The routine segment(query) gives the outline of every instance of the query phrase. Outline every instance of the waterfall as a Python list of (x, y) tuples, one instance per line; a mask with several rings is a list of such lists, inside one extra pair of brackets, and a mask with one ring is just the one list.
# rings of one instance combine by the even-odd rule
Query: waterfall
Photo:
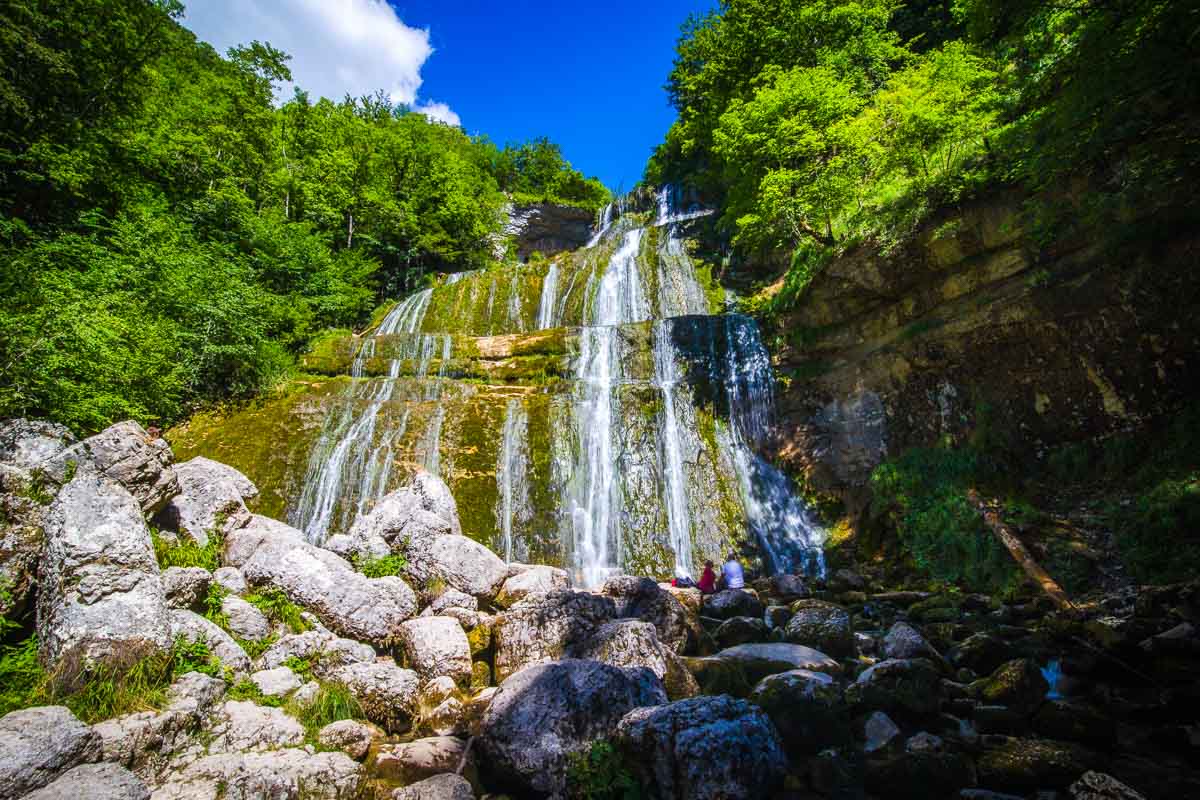
[(679, 429), (675, 408), (675, 389), (679, 379), (675, 350), (672, 343), (669, 323), (662, 319), (656, 326), (654, 346), (655, 380), (663, 394), (662, 425), (663, 472), (665, 492), (664, 503), (667, 514), (669, 537), (675, 560), (674, 571), (676, 577), (691, 577), (692, 540), (690, 515), (685, 488), (687, 479), (684, 469)]
[(825, 569), (822, 545), (827, 536), (804, 504), (794, 494), (791, 480), (752, 449), (766, 441), (772, 421), (773, 379), (769, 357), (753, 320), (742, 315), (727, 315), (726, 320), (726, 367), (725, 380), (732, 438), (732, 455), (741, 491), (746, 520), (762, 549), (772, 573), (789, 573), (801, 570), (808, 574), (824, 576)]
[(613, 255), (596, 288), (588, 317), (589, 325), (580, 330), (580, 350), (576, 372), (578, 382), (575, 414), (578, 438), (578, 458), (566, 505), (572, 522), (576, 567), (586, 588), (595, 588), (620, 567), (618, 561), (621, 545), (620, 500), (613, 443), (618, 424), (614, 412), (614, 390), (620, 375), (620, 345), (617, 325), (649, 319), (650, 310), (641, 281), (637, 259), (644, 231), (637, 228), (626, 233), (621, 245)]
[(612, 224), (614, 217), (613, 218), (614, 207), (613, 203), (609, 203), (603, 209), (600, 216), (600, 221), (595, 233), (585, 246), (585, 249), (592, 249), (600, 242), (608, 231)]
[(510, 332), (515, 331), (522, 333), (525, 329), (521, 306), (520, 288), (521, 282), (521, 270), (514, 270), (510, 281), (507, 305), (507, 320)]
[[(432, 340), (443, 338), (418, 334), (432, 295), (430, 288), (409, 296), (386, 316), (374, 336), (366, 338), (359, 347), (351, 368), (351, 382), (337, 413), (331, 414), (319, 440), (311, 453), (299, 505), (291, 515), (291, 522), (306, 533), (309, 540), (315, 543), (323, 542), (336, 522), (341, 530), (347, 528), (357, 514), (367, 510), (364, 498), (376, 497), (381, 485), (380, 472), (391, 469), (384, 464), (383, 454), (389, 452), (394, 436), (385, 431), (381, 443), (372, 449), (380, 410), (392, 399), (403, 360), (417, 359), (419, 377), (423, 376), (429, 362), (424, 356)], [(387, 378), (365, 381), (365, 363), (376, 355), (379, 337), (400, 336), (404, 338), (390, 362)]]
[(558, 261), (553, 261), (550, 265), (542, 284), (538, 315), (536, 323), (536, 330), (542, 330), (555, 327), (555, 304), (558, 288), (559, 270)]
[(527, 477), (529, 457), (527, 446), (528, 415), (519, 398), (511, 398), (507, 404), (497, 465), (497, 483), (498, 495), (496, 511), (498, 525), (502, 536), (505, 561), (512, 563), (515, 554), (514, 531), (517, 524), (524, 522), (527, 516), (529, 487)]

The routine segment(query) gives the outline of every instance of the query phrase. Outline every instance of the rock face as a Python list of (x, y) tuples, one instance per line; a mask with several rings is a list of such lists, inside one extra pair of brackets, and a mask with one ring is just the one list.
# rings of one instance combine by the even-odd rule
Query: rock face
[(478, 743), (484, 756), (482, 763), (498, 784), (537, 794), (561, 794), (565, 788), (565, 770), (569, 755), (586, 751), (594, 740), (610, 735), (624, 714), (637, 707), (665, 704), (667, 698), (658, 680), (648, 669), (626, 670), (592, 661), (566, 660), (527, 667), (503, 682), (483, 717)]
[(523, 667), (562, 657), (570, 646), (589, 637), (603, 624), (615, 618), (615, 606), (612, 600), (583, 592), (564, 591), (541, 595), (533, 595), (498, 616), (494, 630), (496, 679), (501, 682)]
[(45, 421), (20, 419), (0, 420), (0, 463), (27, 471), (52, 458), (62, 452), (75, 443), (75, 438), (65, 426)]
[(375, 662), (376, 654), (371, 646), (348, 639), (340, 638), (325, 630), (313, 630), (300, 634), (287, 634), (266, 650), (258, 660), (261, 668), (273, 668), (279, 666), (292, 657), (308, 660), (315, 664), (318, 674), (322, 677), (348, 664)]
[(676, 800), (702, 800), (715, 797), (745, 799), (768, 797), (782, 781), (787, 771), (787, 760), (778, 734), (767, 716), (757, 707), (747, 702), (723, 696), (693, 698), (662, 706), (634, 709), (621, 720), (616, 735), (617, 744), (654, 796)]
[(205, 617), (187, 610), (172, 610), (169, 615), (170, 632), (172, 640), (181, 637), (189, 641), (203, 641), (208, 645), (213, 655), (220, 659), (223, 665), (231, 669), (236, 673), (244, 673), (250, 670), (250, 660), (243, 649), (228, 633)]
[(462, 535), (462, 528), (459, 516), (457, 503), (447, 484), (436, 475), (422, 469), (413, 478), (408, 489), (419, 498), (422, 508), (442, 519), (449, 527), (449, 532), (454, 535)]
[(0, 719), (0, 797), (16, 798), (47, 785), (77, 765), (98, 760), (101, 755), (101, 738), (91, 729), (82, 723), (64, 706), (47, 706), (14, 711)]
[(151, 437), (137, 422), (128, 421), (116, 424), (102, 432), (64, 450), (37, 466), (58, 483), (64, 483), (72, 473), (95, 472), (117, 483), (134, 496), (145, 514), (151, 515), (179, 492), (179, 483), (172, 468), (173, 456), (167, 441)]
[(50, 664), (70, 653), (83, 658), (129, 663), (131, 657), (171, 647), (167, 608), (163, 587), (148, 528), (137, 501), (117, 483), (95, 474), (80, 474), (64, 486), (48, 511), (45, 524), (46, 543), (40, 566), (38, 608), (38, 629), (41, 657)]
[(570, 588), (570, 578), (566, 571), (558, 568), (538, 565), (520, 565), (519, 569), (513, 570), (518, 565), (510, 565), (510, 574), (505, 580), (494, 600), (494, 604), (501, 608), (508, 608), (532, 594), (565, 590)]
[(381, 736), (382, 732), (370, 725), (350, 720), (340, 720), (325, 726), (318, 732), (318, 741), (323, 747), (340, 750), (355, 759), (360, 761), (366, 757), (373, 739), (377, 736)]
[(35, 498), (35, 480), (31, 474), (16, 467), (0, 464), (0, 584), (7, 590), (0, 593), (0, 617), (24, 609), (31, 589), (36, 581), (37, 567), (44, 540), (42, 525), (45, 508)]
[(627, 576), (617, 576), (606, 580), (601, 592), (605, 596), (613, 599), (617, 617), (638, 619), (654, 624), (659, 640), (681, 655), (695, 647), (700, 635), (699, 621), (677, 597), (650, 579)]
[(519, 259), (526, 259), (535, 252), (551, 255), (578, 248), (589, 241), (594, 220), (593, 213), (584, 209), (545, 203), (525, 206), (515, 206), (510, 209), (504, 233), (513, 239)]
[(301, 749), (285, 749), (267, 753), (237, 753), (210, 755), (202, 758), (173, 775), (154, 794), (156, 800), (258, 800), (262, 798), (304, 797), (308, 800), (333, 800), (354, 796), (363, 779), (363, 768), (344, 753), (323, 753), (311, 754)]
[(658, 640), (656, 628), (652, 624), (638, 620), (622, 619), (602, 625), (591, 637), (569, 648), (569, 655), (574, 658), (593, 660), (619, 667), (646, 667), (662, 681), (669, 699), (682, 699), (699, 694), (699, 686), (681, 658), (670, 648)]
[(462, 685), (470, 681), (471, 674), (471, 649), (466, 635), (458, 621), (452, 617), (432, 616), (409, 620), (400, 626), (398, 638), (405, 655), (405, 663), (414, 670), (423, 681), (446, 675)]
[(1039, 668), (1032, 661), (1025, 659), (1018, 659), (1004, 664), (988, 677), (971, 685), (970, 691), (984, 703), (1004, 705), (1018, 713), (1028, 714), (1034, 712), (1045, 700), (1049, 687)]
[(148, 800), (151, 792), (138, 777), (123, 767), (109, 763), (78, 765), (49, 785), (25, 796), (25, 800), (79, 800), (84, 797), (90, 800)]
[(244, 498), (257, 496), (257, 489), (249, 479), (232, 468), (206, 458), (199, 457), (175, 466), (180, 491), (156, 516), (155, 521), (161, 527), (189, 537), (202, 545), (207, 543), (211, 534), (223, 536), (250, 523), (251, 515), (244, 502)]
[(853, 631), (849, 613), (839, 606), (816, 600), (799, 600), (791, 608), (793, 615), (785, 629), (786, 637), (789, 642), (810, 646), (836, 657), (852, 655), (854, 648)]
[(758, 683), (748, 699), (766, 713), (780, 734), (785, 745), (794, 756), (812, 755), (826, 748), (843, 746), (850, 741), (850, 719), (848, 709), (843, 702), (841, 690), (831, 676), (804, 670), (792, 670), (765, 678)]
[(277, 536), (267, 533), (241, 569), (245, 577), (251, 585), (271, 585), (283, 591), (291, 601), (311, 611), (334, 632), (361, 641), (386, 645), (398, 634), (400, 623), (417, 613), (416, 595), (398, 578), (370, 579), (355, 571), (349, 563), (328, 551), (305, 543), (298, 543), (290, 536)]

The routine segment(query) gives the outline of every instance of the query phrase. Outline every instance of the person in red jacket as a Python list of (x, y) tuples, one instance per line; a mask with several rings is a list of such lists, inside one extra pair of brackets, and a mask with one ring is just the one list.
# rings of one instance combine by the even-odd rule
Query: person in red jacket
[(713, 562), (706, 560), (704, 571), (697, 585), (702, 594), (711, 594), (715, 593), (716, 587), (716, 575), (713, 568)]

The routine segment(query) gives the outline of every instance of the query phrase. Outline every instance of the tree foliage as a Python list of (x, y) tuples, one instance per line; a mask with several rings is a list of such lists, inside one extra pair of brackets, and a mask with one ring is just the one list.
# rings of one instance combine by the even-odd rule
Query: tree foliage
[(178, 419), (198, 404), (249, 395), (279, 379), (316, 333), (328, 327), (350, 328), (366, 322), (377, 304), (420, 285), (426, 273), (482, 267), (490, 261), (507, 191), (536, 193), (592, 207), (608, 192), (570, 167), (554, 144), (544, 140), (499, 150), (490, 142), (393, 105), (381, 94), (336, 100), (312, 98), (301, 91), (280, 106), (274, 102), (277, 83), (291, 79), (287, 54), (257, 40), (220, 55), (175, 22), (183, 7), (173, 0), (14, 0), (0, 5), (0, 255), (0, 415), (50, 416), (86, 433), (126, 417), (161, 425)]

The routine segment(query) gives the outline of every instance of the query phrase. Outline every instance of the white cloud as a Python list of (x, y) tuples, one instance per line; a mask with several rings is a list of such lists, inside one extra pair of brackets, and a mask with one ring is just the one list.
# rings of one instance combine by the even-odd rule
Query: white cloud
[[(296, 84), (315, 98), (320, 95), (338, 101), (348, 94), (356, 97), (383, 89), (394, 103), (415, 104), (422, 81), (420, 70), (433, 52), (428, 30), (407, 26), (385, 0), (190, 0), (183, 24), (223, 54), (230, 47), (256, 40), (267, 42), (291, 55), (290, 67)], [(458, 117), (445, 103), (427, 103), (416, 109), (434, 118), (458, 125)], [(289, 98), (293, 89), (284, 86), (281, 95)]]
[(430, 102), (424, 102), (414, 107), (413, 110), (426, 116), (431, 119), (456, 127), (461, 127), (461, 121), (459, 117), (446, 103), (428, 101)]

